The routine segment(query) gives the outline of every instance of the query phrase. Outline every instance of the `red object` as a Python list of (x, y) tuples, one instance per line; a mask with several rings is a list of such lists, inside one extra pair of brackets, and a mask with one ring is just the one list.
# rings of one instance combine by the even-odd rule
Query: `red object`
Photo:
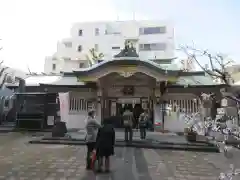
[(160, 126), (162, 124), (160, 122), (156, 122), (155, 125)]
[(95, 163), (97, 158), (96, 155), (96, 151), (94, 151), (92, 152), (91, 163), (91, 169), (94, 169)]

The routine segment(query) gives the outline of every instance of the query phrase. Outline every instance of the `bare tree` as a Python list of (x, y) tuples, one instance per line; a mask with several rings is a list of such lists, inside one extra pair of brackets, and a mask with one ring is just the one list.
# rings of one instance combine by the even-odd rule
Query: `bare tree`
[[(8, 73), (6, 73), (6, 70), (10, 67), (3, 67), (3, 65), (4, 61), (2, 59), (0, 62), (0, 79), (2, 79), (1, 83), (0, 84), (0, 90), (2, 88), (5, 83), (7, 79)], [(0, 47), (0, 51), (4, 48)], [(0, 40), (2, 40), (1, 38)]]
[[(218, 53), (215, 54), (210, 52), (209, 50), (203, 50), (195, 48), (192, 46), (180, 46), (180, 51), (181, 51), (188, 56), (187, 57), (191, 59), (196, 62), (196, 63), (205, 73), (209, 75), (216, 80), (221, 82), (222, 84), (231, 85), (233, 81), (232, 80), (231, 76), (227, 70), (227, 66), (232, 65), (230, 64), (234, 62), (226, 56), (222, 54)], [(204, 98), (206, 94), (204, 92), (200, 95), (200, 99), (201, 99), (203, 104), (210, 102), (211, 106), (211, 115), (212, 119), (215, 119), (217, 114), (217, 109), (220, 105), (219, 104), (220, 102), (215, 93), (208, 94), (208, 99)], [(203, 65), (205, 64), (201, 61), (205, 59), (209, 60), (207, 65), (211, 66), (210, 67)]]
[[(0, 61), (0, 67), (3, 63), (3, 60)], [(4, 47), (0, 47), (0, 52), (3, 48)], [(0, 41), (2, 40), (1, 38)]]
[[(215, 79), (220, 80), (222, 84), (223, 83), (229, 85), (232, 83), (232, 79), (230, 75), (227, 71), (227, 66), (232, 64), (234, 62), (226, 56), (222, 54), (218, 53), (215, 54), (211, 53), (207, 50), (203, 50), (197, 49), (193, 47), (189, 46), (180, 46), (180, 50), (185, 53), (188, 57), (195, 61), (200, 68), (209, 75)], [(210, 65), (210, 69), (206, 67), (200, 62), (199, 58), (207, 58)]]

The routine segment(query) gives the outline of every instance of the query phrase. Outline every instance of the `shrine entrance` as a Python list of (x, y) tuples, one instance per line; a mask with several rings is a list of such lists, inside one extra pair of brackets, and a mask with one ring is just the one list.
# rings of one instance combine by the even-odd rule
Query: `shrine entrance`
[(115, 116), (116, 121), (114, 126), (119, 128), (123, 127), (123, 123), (122, 116), (125, 110), (128, 109), (133, 112), (134, 118), (134, 127), (137, 127), (140, 114), (146, 109), (150, 110), (149, 111), (150, 119), (153, 124), (153, 118), (154, 120), (153, 113), (154, 109), (153, 108), (154, 93), (154, 89), (156, 85), (155, 79), (143, 73), (138, 73), (138, 72), (133, 75), (129, 77), (123, 77), (117, 73), (112, 73), (100, 79), (100, 84), (102, 91), (102, 96), (104, 99), (104, 103), (106, 103), (102, 109), (102, 119), (111, 116)]

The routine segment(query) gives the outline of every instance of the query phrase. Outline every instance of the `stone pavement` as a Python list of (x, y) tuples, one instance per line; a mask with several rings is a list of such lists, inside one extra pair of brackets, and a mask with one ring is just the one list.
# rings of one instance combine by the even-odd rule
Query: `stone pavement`
[[(108, 174), (95, 174), (91, 171), (85, 171), (85, 157), (86, 151), (85, 147), (79, 146), (53, 145), (32, 145), (27, 143), (31, 138), (30, 136), (18, 133), (11, 133), (7, 134), (0, 134), (0, 179), (8, 180), (65, 180), (63, 179), (75, 180), (158, 180), (215, 180), (221, 171), (226, 170), (231, 162), (226, 162), (222, 154), (178, 151), (141, 149), (127, 148), (115, 148), (115, 156), (112, 157), (112, 171)], [(233, 160), (239, 162), (240, 154), (240, 152), (239, 155)]]
[[(147, 133), (146, 140), (153, 140), (163, 142), (181, 143), (187, 143), (187, 142), (184, 136), (179, 136), (173, 133), (166, 133), (154, 132), (150, 132), (148, 131)], [(72, 138), (84, 140), (85, 136), (85, 132), (86, 131), (82, 130), (77, 132), (72, 132), (68, 133)], [(124, 131), (122, 130), (116, 130), (115, 134), (116, 136), (116, 140), (124, 140)], [(134, 129), (133, 136), (133, 140), (140, 140), (140, 132), (135, 130)]]

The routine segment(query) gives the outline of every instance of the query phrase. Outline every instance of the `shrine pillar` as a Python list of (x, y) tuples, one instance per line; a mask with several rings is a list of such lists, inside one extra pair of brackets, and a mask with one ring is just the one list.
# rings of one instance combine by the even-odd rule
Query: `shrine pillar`
[(154, 93), (153, 108), (153, 118), (154, 118), (153, 120), (154, 130), (157, 131), (161, 130), (162, 126), (162, 116), (161, 111), (160, 96), (159, 88), (157, 87), (158, 88), (154, 88)]
[(97, 98), (96, 113), (96, 118), (99, 123), (101, 123), (102, 119), (102, 89), (99, 88), (97, 91)]

